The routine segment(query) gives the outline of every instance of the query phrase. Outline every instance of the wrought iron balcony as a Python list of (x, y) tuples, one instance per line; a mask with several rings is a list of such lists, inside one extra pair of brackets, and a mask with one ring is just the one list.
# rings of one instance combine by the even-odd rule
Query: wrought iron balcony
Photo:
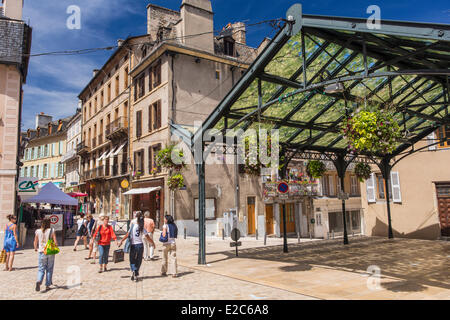
[(83, 154), (89, 152), (89, 147), (84, 144), (86, 143), (82, 142), (77, 145), (77, 154)]
[(128, 133), (128, 123), (127, 118), (123, 117), (121, 117), (108, 124), (107, 123), (105, 134), (106, 138), (111, 140), (122, 139), (127, 137)]

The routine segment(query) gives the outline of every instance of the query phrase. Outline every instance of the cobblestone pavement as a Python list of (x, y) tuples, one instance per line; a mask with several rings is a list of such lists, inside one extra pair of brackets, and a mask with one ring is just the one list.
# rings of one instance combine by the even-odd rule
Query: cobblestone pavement
[[(1, 286), (0, 299), (5, 300), (28, 299), (46, 299), (50, 300), (71, 299), (103, 299), (107, 300), (116, 299), (148, 299), (201, 300), (205, 299), (220, 300), (244, 300), (275, 299), (286, 300), (309, 299), (313, 298), (293, 292), (264, 285), (249, 282), (186, 267), (179, 263), (179, 278), (165, 277), (159, 275), (161, 260), (151, 261), (144, 261), (140, 272), (143, 280), (136, 283), (131, 281), (127, 253), (124, 262), (115, 264), (111, 262), (112, 251), (118, 247), (113, 243), (111, 247), (109, 268), (109, 272), (98, 274), (98, 260), (93, 264), (83, 259), (89, 254), (82, 244), (78, 246), (78, 251), (74, 252), (68, 242), (65, 246), (60, 248), (61, 252), (56, 257), (53, 280), (54, 288), (48, 292), (44, 292), (45, 285), (41, 287), (41, 292), (37, 293), (34, 289), (37, 272), (37, 253), (32, 249), (21, 250), (17, 252), (14, 264), (15, 270), (11, 272), (0, 271), (0, 280)], [(178, 251), (180, 256), (193, 254), (197, 255), (198, 240), (192, 238), (187, 240), (178, 240)], [(81, 282), (70, 280), (76, 273), (79, 269)], [(161, 246), (157, 243), (157, 255), (161, 256)], [(219, 242), (217, 238), (211, 242)]]
[[(239, 257), (235, 257), (235, 250), (230, 247), (230, 239), (207, 238), (207, 266), (198, 266), (198, 238), (177, 239), (177, 252), (180, 278), (164, 278), (159, 275), (161, 260), (144, 262), (141, 271), (142, 281), (135, 283), (130, 280), (128, 255), (125, 255), (125, 261), (117, 264), (109, 263), (110, 272), (98, 274), (98, 265), (84, 260), (88, 252), (79, 244), (79, 251), (73, 253), (71, 245), (66, 244), (56, 258), (54, 280), (55, 288), (48, 292), (35, 293), (34, 287), (37, 270), (37, 255), (31, 248), (17, 252), (15, 264), (16, 270), (12, 272), (0, 271), (1, 299), (185, 299), (201, 300), (206, 299), (220, 300), (227, 299), (279, 299), (283, 300), (300, 299), (450, 299), (450, 274), (449, 270), (450, 242), (399, 239), (391, 240), (381, 238), (351, 237), (349, 246), (342, 246), (342, 239), (328, 240), (318, 240), (302, 239), (299, 245), (296, 239), (288, 239), (289, 253), (282, 253), (282, 238), (268, 238), (265, 246), (263, 239), (241, 238), (242, 245), (239, 249)], [(380, 272), (379, 279), (368, 271), (368, 266), (375, 266)], [(78, 281), (67, 282), (80, 269), (81, 286)], [(157, 242), (157, 255), (161, 255), (161, 245)], [(113, 243), (111, 251), (117, 248)], [(155, 240), (160, 236), (155, 233)]]

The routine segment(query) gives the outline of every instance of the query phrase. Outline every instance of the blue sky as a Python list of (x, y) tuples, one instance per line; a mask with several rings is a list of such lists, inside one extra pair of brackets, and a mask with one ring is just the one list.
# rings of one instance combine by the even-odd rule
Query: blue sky
[[(179, 11), (182, 0), (25, 0), (24, 18), (33, 28), (32, 53), (104, 47), (116, 44), (117, 39), (146, 33), (146, 5), (151, 3)], [(414, 21), (450, 24), (450, 2), (442, 0), (424, 1), (411, 0), (407, 1), (353, 1), (319, 0), (309, 1), (281, 0), (212, 0), (216, 31), (230, 22), (243, 21), (249, 24), (264, 20), (285, 17), (286, 10), (294, 3), (302, 3), (304, 13), (309, 14), (329, 15), (353, 17), (367, 17), (366, 8), (374, 4), (381, 7), (381, 19)], [(74, 114), (77, 105), (79, 92), (85, 87), (92, 75), (92, 70), (101, 67), (110, 55), (112, 51), (102, 51), (94, 53), (81, 55), (31, 57), (27, 82), (24, 88), (22, 131), (33, 127), (36, 113), (43, 112), (52, 115), (56, 119)], [(249, 28), (247, 34), (248, 45), (257, 46), (263, 38), (275, 34), (271, 28), (263, 25)], [(69, 5), (78, 5), (81, 10), (81, 30), (69, 30), (66, 26), (66, 21), (69, 16), (66, 12)]]

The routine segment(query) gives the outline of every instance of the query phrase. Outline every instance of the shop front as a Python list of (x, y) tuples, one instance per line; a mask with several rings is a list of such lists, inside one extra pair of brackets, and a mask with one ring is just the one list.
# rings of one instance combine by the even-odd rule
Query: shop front
[(131, 200), (131, 212), (139, 211), (143, 212), (148, 211), (150, 212), (150, 216), (154, 221), (157, 228), (162, 227), (164, 219), (164, 179), (162, 179), (134, 182), (132, 184), (132, 188), (125, 195), (129, 196)]

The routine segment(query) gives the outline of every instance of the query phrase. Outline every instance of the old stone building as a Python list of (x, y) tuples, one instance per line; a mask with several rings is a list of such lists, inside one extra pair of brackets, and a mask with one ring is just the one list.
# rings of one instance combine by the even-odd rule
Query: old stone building
[(22, 86), (26, 82), (29, 57), (26, 55), (30, 53), (31, 43), (31, 29), (22, 19), (22, 15), (23, 1), (11, 0), (2, 0), (0, 6), (0, 189), (0, 223), (4, 224), (6, 220), (6, 216), (15, 212), (16, 202), (16, 184), (18, 173), (17, 165), (23, 150), (19, 150), (19, 139), (23, 94)]

